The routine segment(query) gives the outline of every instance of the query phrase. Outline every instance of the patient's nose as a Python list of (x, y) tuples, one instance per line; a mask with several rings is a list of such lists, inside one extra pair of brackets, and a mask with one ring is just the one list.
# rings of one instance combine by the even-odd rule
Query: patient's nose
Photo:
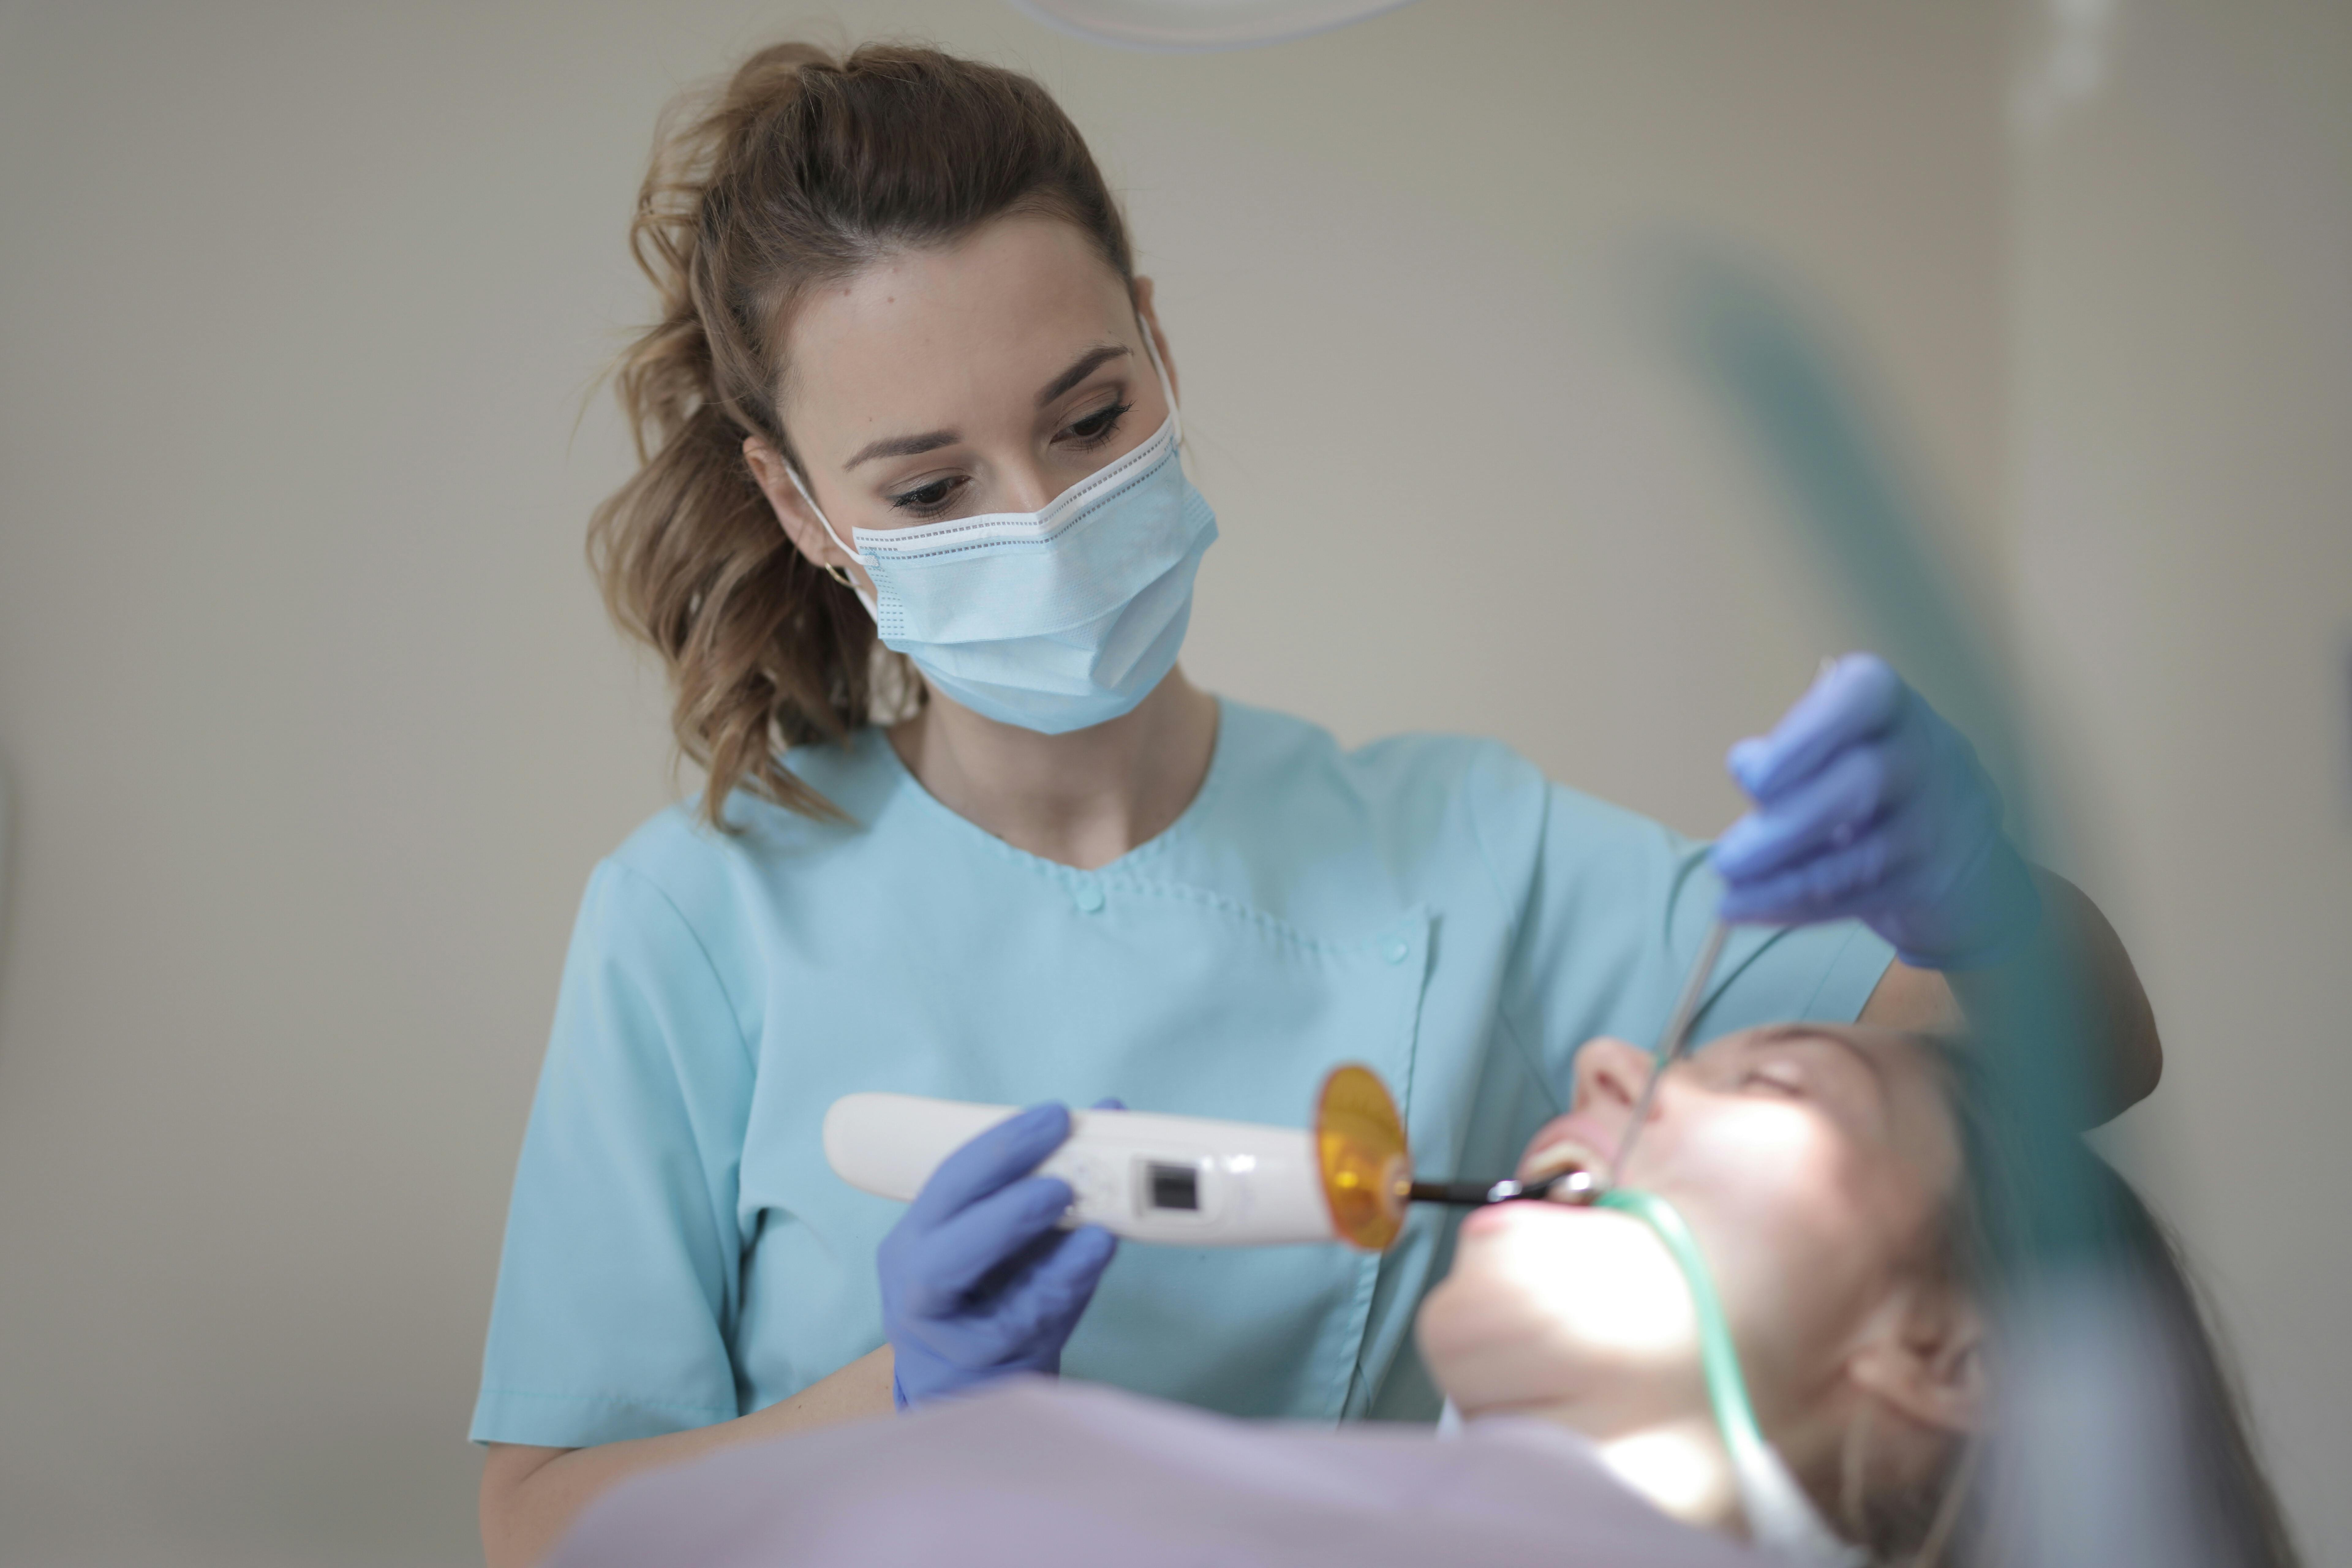
[(1602, 1037), (1587, 1041), (1577, 1052), (1574, 1075), (1574, 1109), (1621, 1113), (1629, 1110), (1637, 1100), (1653, 1069), (1651, 1054), (1620, 1038)]

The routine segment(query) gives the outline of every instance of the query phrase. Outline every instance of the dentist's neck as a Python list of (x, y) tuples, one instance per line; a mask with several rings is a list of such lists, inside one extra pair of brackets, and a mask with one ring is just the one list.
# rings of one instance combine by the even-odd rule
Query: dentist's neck
[(1051, 860), (1089, 870), (1108, 863), (1167, 829), (1192, 802), (1205, 778), (1217, 739), (1218, 710), (1214, 698), (1188, 683), (1179, 667), (1129, 714), (1090, 729), (1051, 736), (986, 719), (933, 691), (922, 712), (893, 728), (888, 737), (905, 765), (928, 792), (955, 813), (1015, 847)]

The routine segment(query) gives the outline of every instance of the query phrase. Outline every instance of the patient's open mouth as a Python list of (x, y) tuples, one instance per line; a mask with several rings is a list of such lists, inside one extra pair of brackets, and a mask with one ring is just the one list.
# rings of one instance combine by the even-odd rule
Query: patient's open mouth
[(1502, 1196), (1538, 1197), (1574, 1204), (1591, 1203), (1608, 1186), (1606, 1162), (1601, 1155), (1579, 1139), (1564, 1138), (1552, 1141), (1524, 1162), (1524, 1174), (1513, 1184), (1518, 1190)]
[(1554, 1140), (1526, 1163), (1526, 1175), (1492, 1182), (1424, 1180), (1399, 1177), (1395, 1190), (1398, 1200), (1476, 1207), (1516, 1200), (1538, 1199), (1580, 1205), (1595, 1202), (1607, 1188), (1604, 1161), (1586, 1145), (1572, 1140)]

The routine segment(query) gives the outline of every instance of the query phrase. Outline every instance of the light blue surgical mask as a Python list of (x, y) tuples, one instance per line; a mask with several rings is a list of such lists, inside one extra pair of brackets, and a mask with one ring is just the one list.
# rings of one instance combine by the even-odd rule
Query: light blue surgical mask
[[(909, 657), (936, 689), (988, 718), (1051, 735), (1095, 726), (1131, 711), (1171, 670), (1188, 626), (1196, 568), (1217, 532), (1213, 510), (1182, 472), (1180, 421), (1171, 393), (1168, 418), (1150, 438), (1032, 513), (991, 513), (896, 530), (853, 530), (854, 548), (842, 541), (795, 472), (793, 482), (834, 542), (866, 569), (874, 592), (858, 591), (887, 647)], [(1145, 342), (1165, 394), (1170, 386), (1147, 332)]]

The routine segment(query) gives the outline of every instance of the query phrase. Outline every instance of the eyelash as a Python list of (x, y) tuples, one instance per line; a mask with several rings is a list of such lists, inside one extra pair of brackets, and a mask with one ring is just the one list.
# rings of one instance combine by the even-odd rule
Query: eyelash
[(1128, 403), (1115, 403), (1074, 423), (1068, 428), (1075, 433), (1087, 425), (1096, 425), (1097, 428), (1090, 434), (1083, 435), (1077, 444), (1081, 450), (1091, 449), (1106, 443), (1115, 436), (1125, 416), (1132, 410), (1132, 405)]
[[(896, 510), (920, 520), (944, 515), (962, 481), (959, 479), (941, 479), (892, 497), (889, 504)], [(1132, 410), (1131, 403), (1115, 403), (1093, 413), (1066, 427), (1078, 437), (1071, 444), (1079, 451), (1092, 450), (1106, 444), (1115, 437), (1126, 415)], [(1091, 432), (1083, 428), (1093, 425)]]
[[(944, 513), (954, 493), (962, 482), (960, 479), (941, 479), (892, 497), (889, 502), (894, 509), (918, 518), (931, 518)], [(919, 499), (928, 495), (934, 498), (928, 501)]]
[(1801, 1099), (1804, 1093), (1802, 1085), (1773, 1075), (1760, 1069), (1751, 1069), (1742, 1076), (1741, 1087), (1746, 1088), (1760, 1083), (1780, 1095)]

